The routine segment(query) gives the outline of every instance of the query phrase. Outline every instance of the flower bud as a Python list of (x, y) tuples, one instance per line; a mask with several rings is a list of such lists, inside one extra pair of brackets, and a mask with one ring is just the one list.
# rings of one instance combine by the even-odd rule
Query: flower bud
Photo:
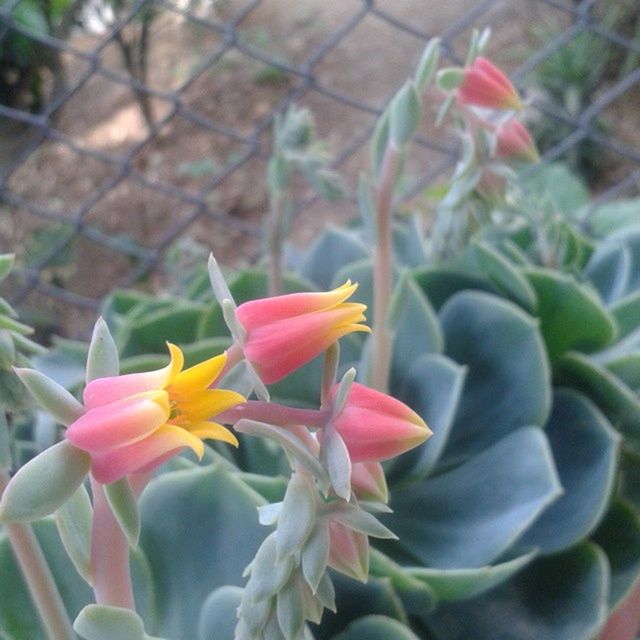
[[(392, 458), (413, 448), (426, 440), (431, 432), (421, 417), (400, 401), (386, 394), (354, 382), (351, 387), (344, 409), (333, 419), (333, 425), (346, 444), (352, 463), (384, 460)], [(333, 400), (337, 392), (338, 384), (332, 388), (331, 396)]]
[(457, 99), (460, 104), (503, 110), (520, 110), (522, 105), (517, 91), (505, 74), (486, 58), (479, 57), (464, 70), (464, 79), (457, 91)]
[(519, 120), (512, 118), (503, 124), (496, 130), (497, 142), (496, 148), (498, 157), (520, 161), (534, 163), (539, 161), (539, 156), (534, 142), (529, 132), (526, 128)]
[(311, 292), (297, 293), (250, 301), (240, 304), (235, 315), (247, 333), (243, 348), (246, 359), (254, 366), (265, 384), (275, 383), (311, 360), (343, 336), (354, 331), (370, 331), (368, 327), (360, 323), (364, 321), (365, 304), (344, 302), (356, 291), (357, 285), (349, 282), (329, 292)]
[(385, 503), (388, 501), (388, 492), (384, 470), (379, 462), (360, 462), (352, 465), (351, 480), (351, 484), (352, 490), (358, 500)]

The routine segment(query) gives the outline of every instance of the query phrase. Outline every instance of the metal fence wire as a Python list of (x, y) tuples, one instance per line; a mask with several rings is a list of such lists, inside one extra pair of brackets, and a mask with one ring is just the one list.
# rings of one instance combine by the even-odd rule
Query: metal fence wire
[[(429, 38), (441, 36), (443, 57), (455, 63), (463, 58), (472, 28), (492, 27), (493, 35), (487, 54), (507, 70), (528, 99), (530, 119), (546, 123), (543, 161), (567, 160), (588, 165), (585, 175), (598, 202), (638, 195), (640, 180), (640, 11), (636, 0), (482, 0), (306, 0), (293, 3), (282, 0), (77, 0), (0, 0), (0, 202), (0, 250), (18, 252), (20, 265), (11, 283), (10, 299), (24, 308), (40, 308), (61, 319), (66, 334), (79, 333), (113, 286), (129, 286), (146, 277), (157, 277), (166, 250), (182, 237), (196, 237), (228, 261), (255, 256), (261, 232), (260, 217), (266, 206), (264, 176), (274, 115), (293, 103), (309, 106), (315, 115), (319, 135), (328, 141), (333, 167), (354, 178), (366, 165), (368, 139), (379, 112), (408, 75)], [(456, 160), (456, 146), (445, 131), (420, 136), (415, 147), (418, 159), (413, 170), (418, 187), (441, 181)], [(302, 240), (313, 235), (320, 219), (344, 220), (356, 212), (352, 197), (337, 205), (322, 203), (301, 188), (295, 209)], [(554, 90), (565, 98), (552, 99)]]

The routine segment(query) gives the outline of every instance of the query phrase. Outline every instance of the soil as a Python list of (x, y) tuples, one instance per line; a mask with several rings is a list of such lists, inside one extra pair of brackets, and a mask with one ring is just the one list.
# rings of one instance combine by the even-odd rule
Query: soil
[[(176, 234), (202, 242), (224, 263), (237, 266), (255, 259), (261, 249), (257, 234), (266, 209), (265, 170), (269, 149), (269, 115), (292, 90), (305, 82), (231, 48), (185, 86), (184, 82), (225, 43), (222, 35), (171, 10), (166, 3), (151, 24), (147, 87), (179, 95), (181, 107), (174, 116), (172, 100), (157, 98), (150, 101), (157, 130), (147, 143), (148, 129), (132, 89), (112, 78), (124, 72), (121, 52), (114, 41), (102, 47), (96, 57), (86, 59), (104, 40), (104, 34), (75, 33), (69, 42), (82, 54), (64, 53), (68, 87), (80, 86), (56, 113), (54, 134), (24, 159), (8, 180), (9, 193), (32, 204), (31, 211), (17, 203), (5, 207), (0, 220), (0, 250), (16, 250), (22, 263), (35, 270), (57, 242), (61, 244), (69, 233), (79, 231), (63, 253), (40, 274), (41, 281), (96, 301), (128, 278), (140, 263), (136, 247), (165, 249)], [(413, 70), (425, 41), (392, 25), (394, 18), (409, 24), (417, 33), (442, 34), (481, 4), (491, 7), (452, 40), (452, 50), (463, 58), (472, 26), (494, 28), (487, 55), (511, 72), (536, 48), (530, 25), (553, 19), (561, 24), (567, 17), (544, 3), (521, 0), (487, 3), (470, 0), (380, 0), (374, 5), (387, 19), (372, 11), (311, 68), (317, 85), (303, 91), (296, 104), (311, 108), (319, 136), (324, 139), (334, 157), (366, 134), (376, 118), (370, 111), (344, 103), (350, 101), (378, 108)], [(365, 6), (360, 0), (264, 0), (236, 25), (241, 43), (293, 66), (300, 64)], [(71, 336), (81, 334), (96, 313), (62, 303), (41, 292), (32, 292), (22, 303), (27, 310), (40, 309), (40, 322), (52, 322), (56, 332)], [(352, 197), (339, 203), (313, 202), (296, 216), (291, 239), (300, 246), (306, 246), (328, 222), (343, 223), (356, 214)], [(625, 96), (613, 103), (609, 116), (618, 125), (626, 143), (640, 149), (636, 106)], [(216, 3), (177, 3), (204, 20), (230, 20), (248, 3), (240, 0), (220, 0)], [(11, 164), (36, 131), (4, 122), (0, 162)], [(416, 146), (410, 170), (417, 177), (434, 170), (443, 162), (443, 154)], [(351, 195), (360, 172), (369, 169), (368, 149), (366, 144), (341, 167)], [(627, 175), (628, 165), (618, 162), (600, 187)], [(421, 135), (448, 145), (447, 133), (426, 126)], [(164, 285), (161, 269), (139, 285), (158, 290)], [(128, 39), (139, 33), (138, 21), (123, 30)], [(302, 202), (310, 195), (302, 185), (296, 195)], [(342, 95), (342, 102), (329, 95), (331, 91)], [(93, 61), (103, 72), (91, 73)], [(123, 251), (113, 251), (114, 241)]]

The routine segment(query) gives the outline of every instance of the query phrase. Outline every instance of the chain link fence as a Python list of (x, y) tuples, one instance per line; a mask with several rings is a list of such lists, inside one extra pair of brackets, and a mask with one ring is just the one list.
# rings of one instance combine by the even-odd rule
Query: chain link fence
[[(26, 310), (40, 309), (59, 332), (79, 336), (113, 286), (161, 286), (163, 256), (178, 239), (194, 238), (211, 248), (223, 262), (250, 261), (258, 254), (266, 195), (264, 177), (274, 115), (293, 103), (310, 107), (332, 154), (332, 166), (346, 175), (347, 195), (339, 205), (324, 203), (301, 188), (296, 201), (294, 237), (305, 244), (326, 220), (343, 221), (355, 215), (354, 191), (358, 173), (369, 166), (367, 143), (378, 113), (409, 74), (429, 38), (441, 36), (443, 56), (455, 64), (462, 61), (472, 28), (490, 26), (494, 33), (487, 54), (508, 71), (529, 101), (527, 117), (541, 142), (544, 161), (566, 161), (583, 174), (598, 202), (638, 195), (640, 184), (640, 8), (637, 1), (501, 0), (303, 0), (293, 3), (280, 0), (0, 0), (0, 249), (18, 252), (19, 266), (11, 283), (10, 299)], [(456, 145), (446, 132), (426, 129), (415, 144), (412, 193), (443, 180), (456, 160)]]

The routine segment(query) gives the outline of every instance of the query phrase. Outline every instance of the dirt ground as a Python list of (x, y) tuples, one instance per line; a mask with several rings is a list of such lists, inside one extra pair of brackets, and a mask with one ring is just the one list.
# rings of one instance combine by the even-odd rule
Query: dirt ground
[[(92, 74), (55, 115), (56, 134), (30, 154), (9, 178), (8, 191), (41, 209), (41, 218), (18, 204), (0, 209), (0, 250), (16, 250), (24, 264), (35, 268), (46, 253), (70, 231), (60, 220), (75, 222), (81, 215), (83, 233), (42, 277), (45, 282), (91, 298), (99, 299), (125, 278), (138, 263), (136, 256), (119, 253), (102, 243), (105, 236), (121, 246), (164, 247), (178, 231), (210, 247), (223, 262), (237, 265), (255, 258), (260, 243), (246, 229), (258, 227), (266, 208), (264, 175), (269, 145), (268, 125), (249, 145), (239, 138), (249, 139), (293, 88), (305, 82), (250, 57), (233, 47), (185, 86), (204, 60), (225, 43), (222, 35), (167, 8), (164, 4), (151, 26), (147, 85), (157, 91), (179, 95), (181, 110), (164, 123), (174, 104), (168, 99), (153, 99), (152, 106), (157, 132), (147, 143), (147, 129), (133, 91), (112, 77), (123, 72), (122, 54), (115, 42), (108, 43), (93, 60), (85, 57), (104, 41), (104, 34), (75, 33), (70, 42), (81, 55), (64, 54), (68, 85), (75, 86), (97, 63), (104, 72)], [(411, 24), (418, 33), (441, 34), (481, 4), (476, 0), (380, 0), (374, 4), (388, 19), (371, 12), (310, 69), (318, 86), (305, 90), (296, 102), (313, 110), (319, 134), (336, 157), (366, 132), (375, 119), (370, 112), (344, 103), (351, 101), (380, 108), (393, 90), (413, 71), (424, 41), (391, 25), (393, 18)], [(290, 66), (300, 65), (363, 8), (361, 0), (264, 0), (236, 25), (240, 41)], [(561, 24), (566, 16), (532, 0), (495, 1), (472, 26), (492, 26), (493, 34), (488, 54), (508, 71), (515, 69), (536, 47), (530, 27), (550, 18)], [(356, 214), (350, 198), (338, 204), (316, 203), (305, 208), (295, 220), (293, 235), (294, 242), (304, 247), (328, 221), (343, 222)], [(34, 292), (24, 302), (30, 309), (40, 306), (57, 331), (69, 336), (80, 333), (94, 312), (75, 310)], [(191, 3), (193, 14), (206, 20), (231, 20), (247, 2), (239, 0), (220, 0), (216, 3)], [(6, 125), (0, 145), (0, 162), (10, 162), (34, 131)], [(438, 153), (416, 147), (410, 170), (418, 177), (437, 167), (444, 157)], [(367, 145), (345, 163), (342, 170), (351, 194), (359, 173), (369, 167)], [(621, 123), (624, 140), (633, 135), (640, 146), (627, 101), (617, 100), (608, 116)], [(463, 57), (472, 24), (452, 41), (454, 52)], [(423, 134), (438, 142), (448, 143), (447, 133), (427, 126)], [(628, 169), (618, 165), (611, 170), (612, 179), (620, 179)], [(150, 288), (162, 286), (161, 276), (141, 283)], [(130, 38), (140, 26), (135, 22), (122, 33)], [(262, 157), (243, 159), (255, 146)], [(336, 91), (344, 100), (340, 101), (328, 95)], [(70, 148), (69, 141), (88, 154)], [(46, 219), (47, 212), (54, 212), (55, 219)]]

